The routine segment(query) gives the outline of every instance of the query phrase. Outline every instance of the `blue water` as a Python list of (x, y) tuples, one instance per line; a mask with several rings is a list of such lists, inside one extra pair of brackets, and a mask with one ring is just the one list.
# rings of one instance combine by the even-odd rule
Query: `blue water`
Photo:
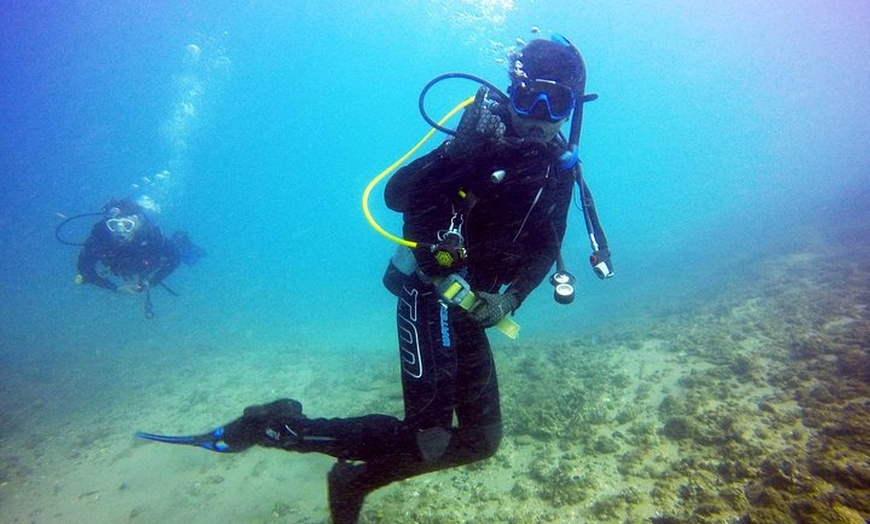
[[(810, 230), (824, 243), (826, 233), (839, 223), (864, 220), (870, 176), (870, 37), (870, 6), (863, 0), (788, 2), (595, 2), (577, 1), (223, 2), (21, 2), (4, 5), (0, 29), (0, 369), (32, 372), (35, 380), (52, 380), (51, 366), (62, 361), (72, 375), (71, 396), (95, 378), (75, 373), (76, 360), (96, 353), (155, 352), (251, 354), (284, 344), (354, 358), (360, 352), (395, 352), (393, 302), (379, 281), (393, 247), (366, 224), (358, 202), (368, 181), (407, 150), (429, 129), (416, 110), (419, 90), (432, 76), (449, 71), (470, 72), (505, 86), (504, 52), (520, 39), (560, 32), (580, 47), (588, 65), (587, 90), (601, 96), (586, 108), (580, 154), (613, 252), (616, 278), (601, 283), (585, 262), (589, 252), (579, 212), (573, 210), (563, 256), (579, 279), (578, 300), (569, 307), (555, 305), (544, 283), (517, 315), (524, 341), (581, 336), (727, 286), (765, 254), (798, 241)], [(166, 281), (180, 296), (154, 291), (155, 319), (145, 320), (140, 297), (118, 296), (74, 284), (76, 249), (54, 241), (54, 229), (63, 217), (96, 211), (109, 197), (149, 195), (159, 203), (164, 230), (185, 229), (210, 255), (195, 267), (183, 266)], [(431, 114), (441, 115), (476, 88), (460, 81), (437, 88), (428, 103)], [(385, 209), (376, 190), (371, 210), (388, 231), (400, 232), (401, 218)], [(91, 223), (84, 219), (64, 231), (72, 239), (83, 239)]]

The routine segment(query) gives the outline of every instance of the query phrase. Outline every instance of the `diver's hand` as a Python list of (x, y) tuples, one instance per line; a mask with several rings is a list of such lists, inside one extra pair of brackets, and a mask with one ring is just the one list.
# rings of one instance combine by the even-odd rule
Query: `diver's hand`
[(595, 250), (590, 257), (590, 263), (595, 273), (600, 279), (604, 279), (613, 277), (613, 267), (611, 262), (609, 249)]
[(301, 402), (291, 399), (281, 399), (267, 404), (250, 406), (245, 409), (242, 416), (224, 426), (223, 439), (232, 451), (240, 451), (255, 445), (275, 447), (289, 446), (301, 440), (301, 436), (289, 427), (292, 420), (303, 419)]
[(145, 288), (142, 284), (131, 282), (126, 282), (117, 286), (116, 291), (120, 293), (137, 294), (142, 292)]
[(477, 300), (468, 313), (470, 319), (481, 328), (488, 328), (494, 326), (505, 316), (515, 310), (518, 306), (519, 302), (515, 294), (510, 292), (504, 293), (496, 293), (478, 292), (476, 295)]
[(454, 159), (467, 158), (474, 156), (493, 146), (503, 142), (506, 126), (499, 117), (491, 113), (486, 101), (487, 88), (481, 87), (477, 92), (473, 103), (465, 109), (455, 134), (445, 145), (444, 151), (447, 156)]
[(150, 281), (147, 279), (143, 279), (139, 282), (126, 282), (116, 287), (116, 291), (124, 293), (135, 294), (141, 293), (150, 289), (151, 285)]

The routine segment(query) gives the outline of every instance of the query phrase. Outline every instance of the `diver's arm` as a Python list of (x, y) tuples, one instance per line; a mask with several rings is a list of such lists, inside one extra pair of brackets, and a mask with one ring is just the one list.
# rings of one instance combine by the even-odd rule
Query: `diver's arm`
[(546, 257), (538, 257), (536, 264), (528, 263), (524, 269), (524, 272), (513, 281), (506, 290), (506, 292), (513, 293), (517, 298), (518, 308), (537, 286), (543, 281), (552, 265), (552, 261), (544, 259)]
[(517, 277), (513, 279), (509, 286), (508, 291), (515, 293), (521, 304), (525, 299), (549, 274), (551, 269), (557, 258), (566, 229), (572, 193), (571, 188), (574, 182), (568, 181), (565, 187), (562, 187), (558, 194), (553, 211), (536, 223), (536, 233), (532, 238), (537, 238), (539, 242), (529, 248), (529, 252), (517, 273)]
[(157, 269), (148, 275), (142, 278), (144, 284), (146, 280), (148, 284), (152, 286), (159, 284), (175, 270), (179, 264), (179, 258), (176, 256), (168, 257), (162, 255), (158, 263), (159, 264)]
[(394, 211), (405, 212), (420, 205), (420, 201), (430, 199), (434, 196), (445, 196), (452, 199), (458, 191), (477, 193), (488, 185), (493, 170), (486, 167), (491, 166), (493, 160), (504, 152), (506, 144), (505, 139), (506, 125), (501, 116), (492, 112), (490, 104), (485, 100), (486, 88), (478, 90), (475, 103), (466, 108), (455, 134), (433, 151), (403, 167), (392, 176), (385, 189), (385, 200), (388, 207)]
[(446, 194), (450, 193), (450, 188), (459, 188), (459, 181), (464, 177), (464, 170), (460, 169), (458, 164), (443, 154), (444, 144), (438, 148), (401, 168), (390, 179), (385, 187), (384, 196), (386, 205), (391, 209), (398, 212), (405, 212), (418, 208), (422, 202), (431, 200), (433, 195)]
[(81, 283), (88, 283), (113, 291), (117, 291), (117, 285), (110, 280), (99, 275), (96, 270), (96, 266), (98, 262), (98, 256), (96, 243), (91, 236), (86, 242), (82, 250), (79, 254), (77, 265), (78, 272), (81, 277)]
[(404, 212), (411, 208), (416, 188), (420, 186), (420, 182), (432, 171), (438, 160), (439, 156), (436, 150), (424, 156), (399, 169), (387, 182), (384, 192), (385, 203), (391, 209), (398, 212)]
[(155, 230), (153, 244), (160, 247), (152, 253), (147, 255), (153, 262), (151, 265), (152, 269), (146, 274), (140, 274), (140, 281), (143, 285), (150, 286), (157, 285), (176, 269), (179, 264), (181, 259), (179, 250), (173, 243), (165, 238), (159, 230)]
[(555, 261), (556, 254), (556, 250), (548, 246), (546, 250), (527, 257), (526, 261), (520, 269), (517, 276), (510, 284), (507, 290), (516, 294), (520, 305), (534, 289), (538, 287), (541, 283), (548, 275)]

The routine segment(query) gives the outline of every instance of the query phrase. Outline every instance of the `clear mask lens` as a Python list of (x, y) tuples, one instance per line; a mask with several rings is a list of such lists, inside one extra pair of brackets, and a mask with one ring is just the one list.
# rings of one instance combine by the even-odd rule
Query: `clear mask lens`
[(107, 220), (106, 223), (107, 228), (113, 233), (121, 235), (128, 235), (134, 231), (136, 224), (134, 220), (127, 217), (122, 218), (112, 218)]

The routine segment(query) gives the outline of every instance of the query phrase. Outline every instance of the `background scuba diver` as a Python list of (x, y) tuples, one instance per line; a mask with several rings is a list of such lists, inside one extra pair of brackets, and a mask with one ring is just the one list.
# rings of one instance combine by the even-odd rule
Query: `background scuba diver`
[[(150, 305), (150, 288), (156, 285), (163, 285), (170, 293), (176, 294), (163, 284), (164, 279), (175, 270), (182, 261), (190, 265), (206, 254), (204, 250), (193, 243), (185, 232), (179, 231), (166, 238), (148, 210), (129, 197), (122, 200), (111, 200), (103, 208), (103, 219), (93, 225), (90, 235), (83, 244), (78, 257), (76, 282), (80, 284), (89, 283), (112, 291), (132, 293), (146, 292), (146, 316), (150, 318), (153, 314)], [(114, 280), (110, 276), (120, 277)]]
[[(400, 248), (384, 276), (384, 283), (398, 298), (397, 317), (405, 413), (404, 419), (377, 414), (349, 418), (315, 419), (304, 416), (300, 402), (288, 398), (244, 409), (243, 416), (205, 435), (178, 438), (138, 432), (139, 438), (200, 446), (214, 451), (235, 452), (256, 445), (281, 448), (288, 451), (325, 453), (340, 459), (328, 475), (330, 509), (334, 524), (356, 523), (366, 494), (384, 485), (424, 473), (480, 461), (494, 455), (503, 434), (494, 357), (484, 330), (515, 310), (541, 282), (558, 259), (575, 180), (576, 157), (557, 132), (584, 99), (585, 69), (580, 53), (561, 36), (551, 41), (535, 39), (512, 57), (510, 100), (495, 104), (482, 88), (466, 111), (454, 136), (430, 153), (405, 166), (392, 177), (384, 193), (388, 207), (404, 214), (404, 237), (421, 241), (419, 249)], [(479, 299), (469, 311), (449, 306), (436, 290), (437, 281), (461, 273)], [(612, 275), (609, 254), (597, 217), (592, 217), (600, 243), (596, 244), (593, 265), (601, 279)]]

